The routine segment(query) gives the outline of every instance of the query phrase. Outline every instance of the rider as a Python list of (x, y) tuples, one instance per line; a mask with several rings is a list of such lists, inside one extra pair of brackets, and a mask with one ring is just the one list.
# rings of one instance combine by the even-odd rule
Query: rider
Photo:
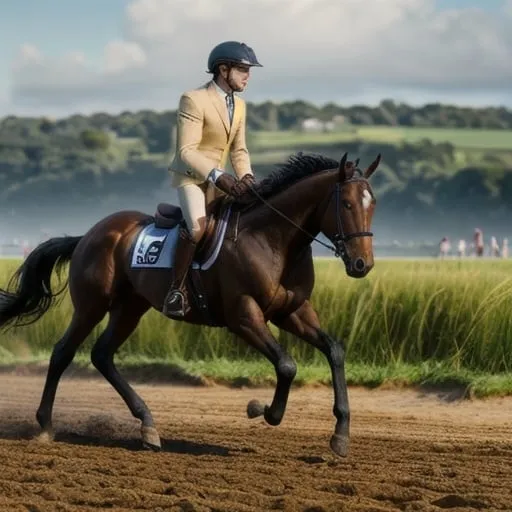
[[(217, 45), (211, 52), (208, 59), (208, 72), (213, 75), (212, 80), (199, 88), (185, 92), (181, 97), (177, 117), (176, 154), (168, 169), (173, 173), (172, 186), (176, 187), (179, 201), (186, 225), (180, 228), (173, 269), (172, 284), (163, 305), (163, 313), (169, 316), (184, 316), (189, 308), (186, 293), (185, 279), (193, 258), (196, 246), (204, 234), (206, 219), (206, 192), (208, 187), (213, 185), (228, 195), (236, 197), (245, 193), (255, 181), (245, 140), (246, 109), (245, 102), (233, 93), (243, 91), (248, 83), (251, 66), (262, 67), (251, 47), (236, 41), (227, 41)], [(224, 171), (228, 153), (237, 178)]]

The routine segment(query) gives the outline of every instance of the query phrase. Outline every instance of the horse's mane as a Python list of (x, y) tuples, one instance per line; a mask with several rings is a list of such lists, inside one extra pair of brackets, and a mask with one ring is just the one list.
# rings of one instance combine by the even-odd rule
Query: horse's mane
[[(339, 169), (339, 162), (331, 158), (319, 154), (298, 152), (295, 155), (291, 155), (286, 162), (278, 165), (277, 169), (272, 172), (262, 180), (255, 185), (255, 189), (259, 197), (266, 199), (284, 190), (298, 181), (326, 170), (335, 169)], [(234, 198), (233, 205), (241, 207), (248, 207), (258, 201), (257, 197), (249, 192), (240, 201)], [(363, 178), (363, 173), (357, 166), (357, 162), (347, 161), (344, 168), (352, 170), (352, 174)]]
[(265, 198), (270, 197), (280, 192), (301, 179), (325, 170), (338, 168), (339, 162), (333, 159), (317, 154), (306, 154), (300, 152), (289, 157), (285, 163), (279, 164), (277, 169), (272, 172), (257, 184), (255, 188), (259, 195)]

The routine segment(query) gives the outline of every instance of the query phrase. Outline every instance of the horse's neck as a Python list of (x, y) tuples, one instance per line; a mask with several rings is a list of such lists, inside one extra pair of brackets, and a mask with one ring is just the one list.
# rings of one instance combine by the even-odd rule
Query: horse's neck
[(320, 228), (320, 220), (316, 214), (319, 205), (326, 200), (335, 183), (334, 173), (326, 172), (322, 172), (301, 180), (292, 185), (287, 189), (268, 199), (269, 204), (284, 215), (280, 215), (263, 203), (252, 211), (251, 215), (246, 218), (244, 223), (250, 230), (266, 237), (270, 245), (275, 249), (285, 250), (293, 246), (294, 249), (311, 243), (312, 239), (295, 226), (299, 226), (312, 236), (318, 235)]

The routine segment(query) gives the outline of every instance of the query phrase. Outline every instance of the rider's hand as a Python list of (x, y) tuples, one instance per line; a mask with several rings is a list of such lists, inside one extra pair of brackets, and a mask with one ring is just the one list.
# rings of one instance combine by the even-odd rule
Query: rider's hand
[(253, 175), (249, 173), (246, 173), (242, 178), (242, 179), (237, 182), (236, 187), (236, 195), (238, 196), (242, 196), (248, 192), (253, 187), (255, 183), (255, 180)]
[(237, 188), (237, 180), (231, 175), (227, 173), (223, 172), (215, 181), (215, 186), (228, 195), (233, 196), (237, 196), (236, 186)]

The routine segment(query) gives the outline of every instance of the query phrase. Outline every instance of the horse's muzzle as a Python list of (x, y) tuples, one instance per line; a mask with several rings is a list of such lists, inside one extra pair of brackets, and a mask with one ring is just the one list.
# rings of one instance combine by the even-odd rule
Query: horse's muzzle
[(367, 275), (369, 271), (373, 268), (373, 262), (368, 262), (363, 258), (359, 257), (352, 260), (350, 260), (348, 265), (346, 265), (346, 269), (347, 273), (350, 277), (357, 278), (361, 278)]

